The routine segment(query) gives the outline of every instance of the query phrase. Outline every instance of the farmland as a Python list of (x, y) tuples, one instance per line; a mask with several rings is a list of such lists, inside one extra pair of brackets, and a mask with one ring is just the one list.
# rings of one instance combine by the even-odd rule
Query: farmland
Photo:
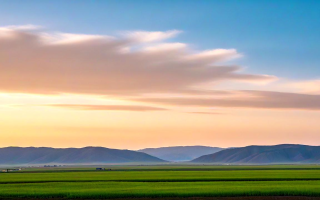
[(67, 198), (71, 199), (78, 198), (128, 198), (173, 197), (217, 197), (250, 196), (309, 196), (320, 197), (320, 167), (316, 165), (303, 165), (297, 166), (293, 165), (265, 166), (184, 166), (172, 165), (174, 166), (108, 166), (112, 171), (97, 171), (92, 167), (69, 167), (54, 169), (35, 168), (22, 170), (18, 172), (4, 173), (0, 173), (0, 198)]

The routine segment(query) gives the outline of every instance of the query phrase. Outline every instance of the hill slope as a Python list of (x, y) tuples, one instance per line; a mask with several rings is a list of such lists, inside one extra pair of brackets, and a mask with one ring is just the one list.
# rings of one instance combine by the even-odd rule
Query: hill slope
[(24, 148), (18, 147), (8, 147), (4, 148), (0, 148), (0, 165), (17, 164), (46, 164), (50, 163), (69, 164), (101, 163), (115, 163), (138, 162), (166, 162), (160, 159), (141, 152), (126, 150), (111, 149), (100, 147), (71, 148), (61, 149), (55, 148), (39, 147), (41, 148), (29, 147)]
[(238, 148), (231, 149), (227, 149), (213, 154), (202, 156), (193, 160), (192, 162), (205, 163), (217, 163), (254, 164), (284, 163), (320, 163), (320, 146), (295, 145), (293, 144), (282, 144), (284, 145), (266, 146), (250, 146)]
[(189, 161), (200, 156), (214, 153), (222, 150), (222, 148), (215, 147), (201, 146), (173, 146), (175, 147), (170, 147), (152, 148), (148, 148), (140, 150), (139, 151), (139, 152), (143, 152), (148, 154), (165, 160), (172, 161)]

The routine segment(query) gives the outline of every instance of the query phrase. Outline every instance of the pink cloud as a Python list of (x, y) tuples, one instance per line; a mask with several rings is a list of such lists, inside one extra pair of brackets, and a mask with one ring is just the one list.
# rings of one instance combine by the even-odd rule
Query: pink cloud
[[(234, 49), (218, 49), (195, 53), (182, 43), (169, 43), (157, 45), (148, 42), (161, 41), (176, 36), (180, 31), (154, 32), (131, 32), (122, 37), (116, 37), (96, 35), (67, 34), (44, 32), (36, 30), (29, 30), (12, 27), (0, 28), (0, 91), (4, 92), (21, 93), (50, 94), (68, 93), (110, 95), (137, 95), (153, 93), (182, 93), (200, 84), (232, 80), (247, 81), (272, 81), (275, 77), (262, 75), (240, 73), (241, 67), (237, 66), (225, 66), (220, 63), (237, 57), (241, 55)], [(126, 49), (139, 48), (134, 51), (122, 51)], [(145, 45), (139, 49), (141, 44)]]

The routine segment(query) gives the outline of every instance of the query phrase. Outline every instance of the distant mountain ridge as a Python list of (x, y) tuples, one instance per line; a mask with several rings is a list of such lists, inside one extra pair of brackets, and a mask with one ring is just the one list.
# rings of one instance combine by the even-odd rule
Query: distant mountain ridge
[(51, 163), (70, 164), (102, 163), (117, 163), (140, 162), (166, 162), (166, 161), (144, 153), (143, 152), (139, 152), (127, 150), (110, 149), (101, 147), (68, 148), (62, 149), (63, 148), (34, 147), (8, 147), (4, 148), (0, 148), (0, 165), (17, 164), (47, 164)]
[(174, 146), (172, 147), (148, 148), (139, 150), (139, 152), (143, 152), (156, 157), (169, 161), (189, 161), (201, 156), (204, 155), (210, 154), (223, 150), (223, 148), (216, 147), (202, 146)]
[(229, 149), (223, 150), (219, 152), (208, 155), (202, 156), (191, 161), (197, 163), (220, 163), (227, 164), (225, 163), (242, 164), (273, 164), (280, 163), (278, 164), (313, 163), (320, 163), (320, 146), (314, 146), (291, 144), (281, 144), (283, 145), (265, 146), (251, 146)]

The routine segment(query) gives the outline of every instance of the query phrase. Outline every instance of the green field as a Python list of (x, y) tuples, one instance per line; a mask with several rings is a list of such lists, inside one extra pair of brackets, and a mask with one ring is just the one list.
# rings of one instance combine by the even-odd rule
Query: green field
[(93, 167), (69, 168), (60, 168), (50, 169), (42, 168), (26, 169), (18, 172), (6, 173), (0, 173), (0, 198), (12, 197), (49, 198), (97, 198), (160, 197), (196, 197), (219, 196), (320, 196), (320, 168), (316, 165), (286, 166), (286, 165), (281, 166), (111, 166), (112, 171), (95, 171)]

